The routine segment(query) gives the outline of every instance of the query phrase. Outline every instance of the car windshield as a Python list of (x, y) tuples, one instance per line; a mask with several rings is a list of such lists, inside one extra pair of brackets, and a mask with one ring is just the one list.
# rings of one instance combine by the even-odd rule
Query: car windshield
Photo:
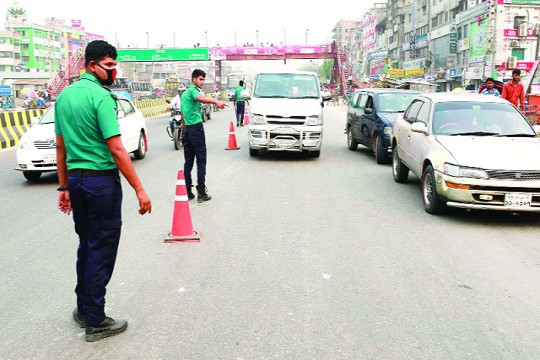
[(378, 99), (378, 112), (404, 112), (409, 105), (418, 95), (418, 93), (404, 92), (398, 92), (394, 93), (379, 94)]
[(459, 102), (451, 102), (439, 103), (435, 105), (432, 126), (433, 134), (438, 135), (463, 136), (514, 136), (535, 137), (536, 135), (528, 121), (523, 117), (519, 111), (509, 104), (504, 103), (472, 102), (461, 101)]
[(49, 124), (54, 123), (55, 120), (54, 115), (54, 106), (51, 106), (47, 111), (41, 118), (39, 122), (39, 124)]
[(318, 84), (316, 76), (308, 74), (260, 74), (257, 78), (253, 96), (259, 98), (318, 98), (320, 97)]

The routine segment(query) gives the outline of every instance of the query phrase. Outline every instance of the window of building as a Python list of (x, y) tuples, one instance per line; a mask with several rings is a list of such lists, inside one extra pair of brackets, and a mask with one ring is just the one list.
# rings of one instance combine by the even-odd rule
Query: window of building
[(523, 61), (525, 56), (525, 49), (523, 48), (513, 48), (512, 51), (512, 56), (516, 57), (518, 61)]
[(463, 37), (465, 38), (469, 37), (469, 24), (468, 26), (467, 24), (463, 26)]
[(515, 16), (514, 19), (514, 29), (519, 29), (520, 24), (521, 24), (527, 21), (526, 20), (525, 16)]
[(457, 32), (458, 40), (462, 40), (463, 39), (462, 34), (462, 29), (460, 26), (458, 29), (457, 27)]
[(432, 19), (432, 27), (437, 27), (437, 23), (438, 25), (437, 20), (438, 18), (436, 17)]

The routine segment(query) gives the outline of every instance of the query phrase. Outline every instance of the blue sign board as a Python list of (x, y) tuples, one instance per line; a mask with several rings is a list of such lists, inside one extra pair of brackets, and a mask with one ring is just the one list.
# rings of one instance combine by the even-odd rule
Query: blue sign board
[(7, 95), (11, 95), (12, 93), (12, 89), (11, 85), (0, 85), (0, 96)]

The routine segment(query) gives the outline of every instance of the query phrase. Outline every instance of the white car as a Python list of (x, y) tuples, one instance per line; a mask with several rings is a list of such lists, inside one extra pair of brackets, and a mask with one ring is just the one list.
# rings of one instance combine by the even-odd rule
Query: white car
[(411, 103), (403, 115), (398, 117), (393, 124), (392, 152), (393, 174), (395, 182), (403, 182), (407, 180), (409, 170), (421, 178), (421, 190), (425, 211), (434, 214), (442, 212), (446, 206), (470, 209), (540, 212), (540, 141), (538, 137), (540, 126), (531, 126), (525, 117), (510, 103), (499, 97), (466, 93), (431, 93), (421, 95)]
[[(35, 125), (26, 132), (22, 137), (19, 142), (16, 154), (18, 166), (15, 170), (21, 171), (27, 180), (38, 180), (43, 172), (57, 171), (56, 160), (56, 137), (54, 129), (54, 104), (48, 110)], [(128, 100), (120, 97), (117, 101), (117, 115), (121, 133), (122, 142), (128, 153), (133, 153), (136, 159), (143, 159), (147, 151), (147, 131), (144, 115)]]
[(321, 95), (318, 77), (315, 73), (298, 71), (290, 72), (261, 73), (257, 75), (249, 107), (250, 121), (248, 136), (249, 142), (249, 152), (251, 156), (256, 156), (261, 152), (281, 151), (304, 152), (313, 157), (320, 157), (323, 135), (323, 100), (328, 100)]

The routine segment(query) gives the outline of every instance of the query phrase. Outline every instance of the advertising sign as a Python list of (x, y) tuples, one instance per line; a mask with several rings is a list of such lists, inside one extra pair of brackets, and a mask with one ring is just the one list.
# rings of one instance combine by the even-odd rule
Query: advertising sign
[(390, 76), (394, 78), (400, 78), (404, 76), (404, 71), (403, 69), (395, 68), (388, 68), (387, 73)]
[(194, 61), (199, 60), (209, 60), (209, 52), (208, 48), (186, 48), (182, 49), (117, 49), (118, 56), (117, 59), (120, 62), (150, 62), (169, 61), (192, 60)]
[(404, 72), (404, 76), (406, 77), (423, 76), (425, 72), (424, 68), (413, 68), (409, 69), (405, 69)]
[(484, 20), (479, 24), (475, 22), (471, 24), (470, 41), (470, 52), (469, 56), (472, 58), (473, 57), (485, 56), (487, 52), (487, 37), (488, 25), (487, 27), (488, 22)]
[(12, 89), (11, 85), (0, 85), (0, 95), (4, 96), (7, 95), (11, 95), (12, 93)]

